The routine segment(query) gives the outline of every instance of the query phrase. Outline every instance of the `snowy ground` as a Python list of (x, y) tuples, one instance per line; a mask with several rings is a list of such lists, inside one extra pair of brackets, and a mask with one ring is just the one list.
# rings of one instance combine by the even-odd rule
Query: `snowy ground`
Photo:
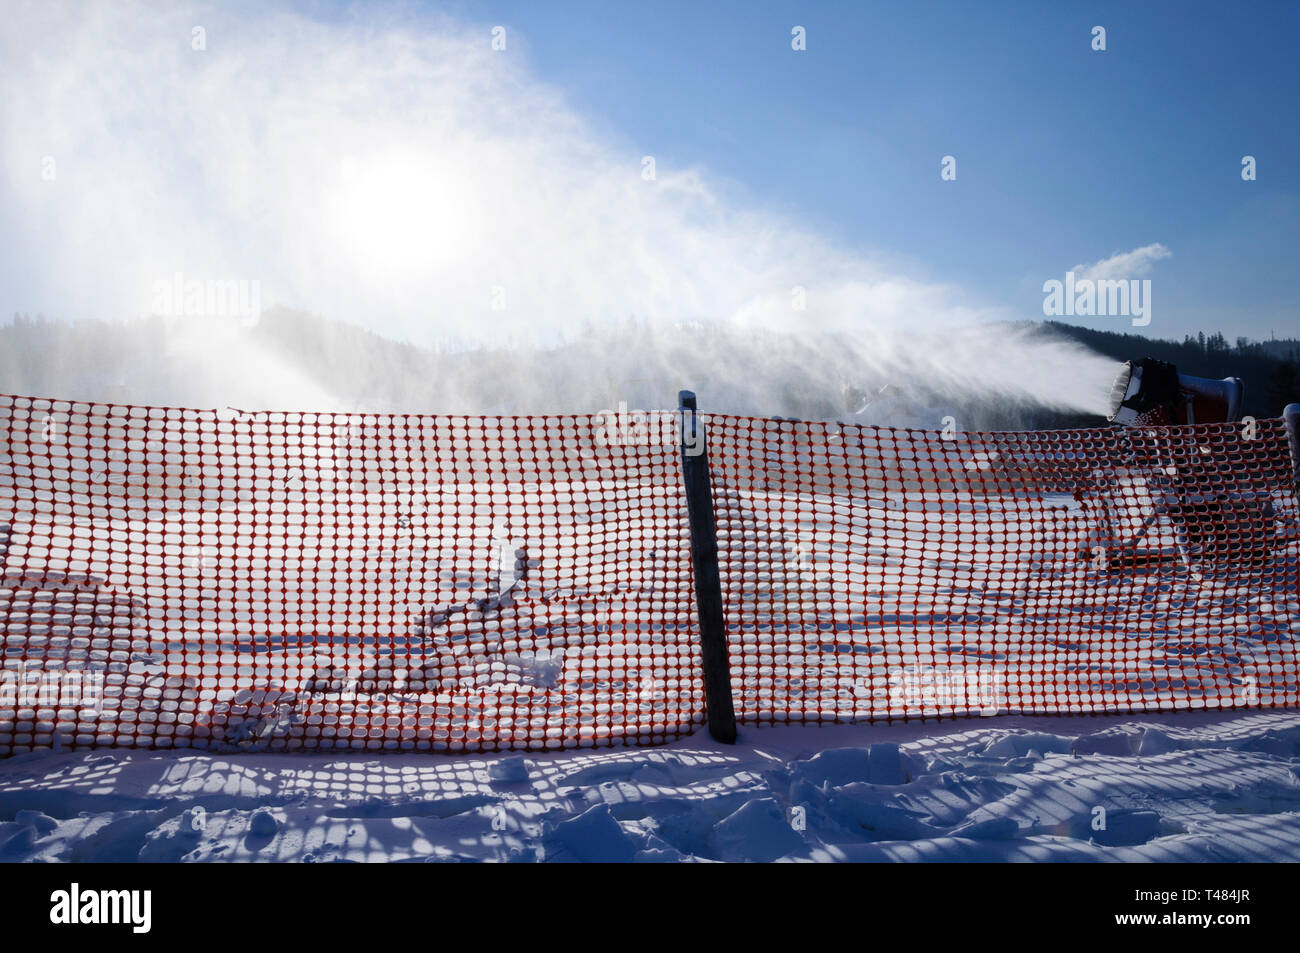
[(296, 755), (107, 751), (26, 754), (0, 761), (0, 858), (7, 861), (254, 860), (270, 861), (539, 860), (681, 861), (714, 860), (1300, 861), (1300, 711), (1266, 711), (1076, 718), (1004, 717), (936, 723), (747, 729), (734, 747), (715, 744), (702, 732), (662, 748), (595, 750), (524, 756)]

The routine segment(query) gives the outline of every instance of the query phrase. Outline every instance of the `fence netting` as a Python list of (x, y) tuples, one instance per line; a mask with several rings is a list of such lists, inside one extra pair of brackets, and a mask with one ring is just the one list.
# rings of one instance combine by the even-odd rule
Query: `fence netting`
[(1300, 699), (1295, 638), (1300, 634), (1300, 537), (1288, 439), (1282, 419), (1163, 428), (994, 433), (934, 432), (711, 415), (706, 417), (736, 717), (750, 723), (820, 722), (999, 713), (1095, 713), (1293, 705)]
[(649, 438), (661, 419), (671, 430), (676, 415), (650, 415), (632, 436), (609, 428), (601, 415), (528, 417), (218, 412), (0, 397), (0, 630), (5, 638), (0, 694), (0, 754), (50, 746), (207, 746), (464, 750), (536, 749), (664, 741), (693, 730), (704, 717), (686, 515), (676, 441)]
[[(478, 751), (660, 743), (697, 729), (706, 715), (676, 413), (521, 417), (211, 411), (0, 397), (0, 755), (40, 748), (104, 746)], [(742, 723), (826, 722), (1022, 712), (1091, 713), (1295, 705), (1300, 698), (1295, 639), (1300, 629), (1300, 536), (1287, 437), (1281, 420), (1187, 427), (966, 435), (705, 414), (735, 709)]]

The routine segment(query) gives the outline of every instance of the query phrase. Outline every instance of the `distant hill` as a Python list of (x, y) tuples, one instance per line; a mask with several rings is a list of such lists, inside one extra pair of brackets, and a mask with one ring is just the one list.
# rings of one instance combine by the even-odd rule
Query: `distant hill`
[[(657, 332), (632, 319), (594, 325), (570, 342), (554, 347), (425, 347), (384, 337), (353, 324), (281, 308), (268, 310), (255, 327), (200, 325), (157, 317), (121, 322), (57, 322), (20, 315), (0, 328), (0, 392), (109, 402), (265, 409), (462, 413), (517, 415), (667, 407), (681, 388), (697, 389), (708, 409), (935, 429), (952, 413), (963, 430), (1006, 430), (1101, 426), (1104, 418), (992, 393), (955, 394), (928, 386), (924, 368), (868, 368), (850, 339), (688, 325)], [(1080, 345), (1115, 362), (1149, 356), (1174, 362), (1184, 372), (1207, 377), (1240, 376), (1246, 384), (1245, 412), (1258, 417), (1276, 416), (1287, 402), (1300, 401), (1299, 340), (1228, 343), (1222, 335), (1173, 342), (1048, 322), (1024, 322), (1007, 330)], [(1026, 372), (1017, 358), (1007, 358), (1005, 367), (979, 368), (991, 383)], [(953, 360), (968, 368), (974, 359), (956, 347)]]
[[(55, 322), (21, 316), (0, 328), (0, 392), (94, 401), (252, 409), (462, 413), (516, 415), (673, 408), (679, 389), (696, 389), (709, 410), (815, 419), (855, 419), (865, 423), (938, 429), (953, 406), (953, 396), (918, 386), (935, 378), (934, 369), (917, 360), (872, 366), (858, 336), (691, 324), (658, 328), (631, 318), (592, 324), (562, 345), (465, 347), (461, 344), (426, 347), (388, 338), (350, 323), (277, 307), (250, 327), (204, 319), (143, 318), (124, 322)], [(1037, 407), (1031, 402), (976, 398), (963, 405), (962, 420), (965, 429), (1035, 426)], [(969, 358), (950, 348), (933, 363), (967, 369)]]

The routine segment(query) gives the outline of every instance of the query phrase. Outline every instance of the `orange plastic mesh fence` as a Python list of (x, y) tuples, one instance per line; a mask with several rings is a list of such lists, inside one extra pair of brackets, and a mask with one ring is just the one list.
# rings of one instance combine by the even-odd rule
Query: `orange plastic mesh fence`
[(675, 413), (656, 415), (636, 434), (611, 433), (593, 416), (506, 417), (220, 412), (0, 397), (0, 628), (5, 640), (0, 686), (0, 754), (51, 746), (239, 746), (276, 749), (534, 749), (663, 741), (695, 729), (705, 714)]
[(707, 424), (736, 717), (750, 723), (818, 722), (1014, 712), (1091, 713), (1295, 705), (1300, 699), (1296, 639), (1300, 632), (1300, 536), (1287, 437), (1282, 420), (1135, 430), (1110, 429), (1013, 433), (945, 433), (709, 415)]
[[(675, 412), (644, 414), (630, 427), (600, 415), (524, 417), (219, 412), (0, 397), (0, 755), (51, 746), (236, 746), (257, 749), (525, 750), (668, 741), (705, 723), (695, 603)], [(1300, 702), (1295, 636), (1300, 630), (1300, 532), (1283, 422), (1148, 429), (952, 435), (705, 414), (736, 712), (743, 723), (816, 722), (1019, 712), (1069, 713), (1290, 705)]]

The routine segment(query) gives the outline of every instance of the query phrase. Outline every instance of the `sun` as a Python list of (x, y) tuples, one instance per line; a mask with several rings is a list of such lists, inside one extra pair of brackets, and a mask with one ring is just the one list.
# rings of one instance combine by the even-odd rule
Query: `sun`
[(362, 273), (374, 277), (395, 279), (444, 267), (455, 257), (458, 235), (464, 230), (465, 211), (455, 183), (435, 160), (423, 155), (398, 153), (361, 158), (348, 156), (340, 165), (339, 190), (333, 203), (333, 220), (340, 248)]

